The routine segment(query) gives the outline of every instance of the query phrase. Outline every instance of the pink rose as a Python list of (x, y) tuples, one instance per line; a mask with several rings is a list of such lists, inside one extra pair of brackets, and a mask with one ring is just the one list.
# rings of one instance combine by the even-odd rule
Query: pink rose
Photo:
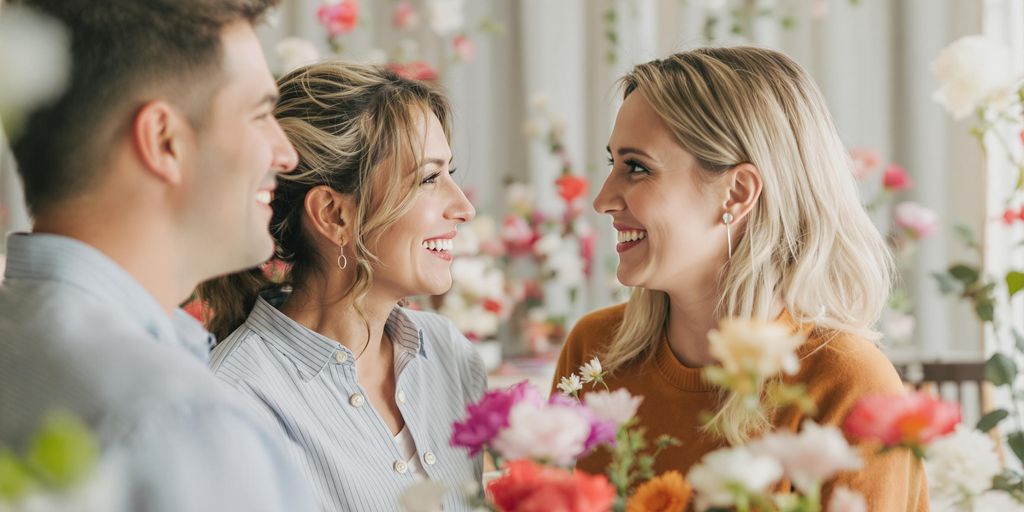
[(418, 25), (419, 17), (413, 5), (407, 1), (402, 1), (395, 6), (392, 19), (394, 27), (401, 31), (411, 30)]
[(327, 31), (330, 37), (335, 37), (347, 33), (353, 30), (358, 22), (359, 10), (359, 6), (357, 0), (341, 0), (335, 3), (321, 5), (317, 11), (317, 17), (320, 23)]
[(458, 35), (453, 38), (452, 43), (455, 54), (458, 60), (465, 62), (472, 60), (475, 55), (476, 50), (475, 45), (472, 40), (462, 35)]
[(911, 184), (910, 178), (903, 167), (896, 164), (890, 164), (886, 169), (883, 176), (883, 185), (887, 190), (896, 191), (907, 189)]
[(488, 484), (487, 491), (497, 509), (502, 512), (601, 512), (611, 510), (617, 492), (604, 475), (590, 475), (579, 470), (570, 471), (540, 465), (528, 460), (510, 461), (505, 467), (504, 475)]
[(843, 428), (846, 434), (855, 439), (880, 442), (886, 447), (902, 446), (910, 448), (918, 455), (923, 454), (923, 448), (936, 439), (952, 432), (961, 419), (960, 409), (958, 404), (943, 401), (925, 392), (916, 392), (906, 395), (872, 395), (861, 398), (854, 406), (845, 420)]
[(923, 239), (935, 233), (939, 227), (939, 220), (937, 214), (931, 210), (913, 202), (907, 201), (898, 204), (894, 210), (894, 219), (896, 226), (910, 233), (913, 238), (918, 239)]

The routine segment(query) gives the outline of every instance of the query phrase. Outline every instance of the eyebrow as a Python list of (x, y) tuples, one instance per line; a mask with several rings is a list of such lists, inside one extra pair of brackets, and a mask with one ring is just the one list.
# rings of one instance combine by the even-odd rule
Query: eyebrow
[(275, 106), (279, 98), (278, 93), (274, 92), (269, 92), (264, 95), (259, 101), (255, 103), (255, 107), (261, 107), (264, 105), (268, 104), (271, 106)]
[(418, 167), (422, 167), (428, 164), (433, 164), (441, 166), (446, 165), (450, 165), (454, 160), (454, 156), (447, 161), (447, 162), (442, 159), (438, 158), (430, 158), (423, 161), (421, 163)]
[[(653, 160), (653, 157), (647, 153), (639, 149), (631, 147), (622, 147), (617, 150), (617, 154), (621, 156), (627, 154), (631, 153), (646, 157)], [(606, 146), (606, 150), (609, 154), (613, 154), (612, 153), (610, 146)]]

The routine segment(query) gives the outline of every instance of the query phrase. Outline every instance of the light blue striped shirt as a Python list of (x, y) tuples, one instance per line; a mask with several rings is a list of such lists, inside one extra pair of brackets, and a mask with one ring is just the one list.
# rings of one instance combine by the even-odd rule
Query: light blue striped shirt
[(0, 444), (19, 451), (49, 411), (63, 408), (84, 420), (98, 437), (105, 455), (122, 461), (128, 511), (275, 511), (314, 510), (313, 493), (278, 437), (272, 419), (250, 399), (218, 381), (207, 367), (210, 334), (180, 309), (170, 317), (142, 285), (100, 251), (71, 238), (44, 234), (10, 235), (4, 281), (0, 287)]
[[(397, 510), (398, 496), (417, 480), (390, 430), (365, 398), (366, 393), (356, 380), (357, 365), (350, 349), (295, 322), (275, 308), (285, 297), (280, 293), (261, 296), (246, 322), (214, 349), (212, 364), (216, 375), (253, 396), (273, 412), (312, 479), (326, 510), (390, 511)], [(469, 510), (461, 496), (467, 484), (481, 482), (481, 457), (470, 459), (464, 449), (449, 446), (453, 422), (463, 419), (466, 405), (480, 399), (486, 387), (486, 374), (479, 354), (449, 320), (435, 314), (394, 308), (384, 328), (395, 348), (396, 400), (427, 478), (450, 487), (443, 506), (446, 511)]]

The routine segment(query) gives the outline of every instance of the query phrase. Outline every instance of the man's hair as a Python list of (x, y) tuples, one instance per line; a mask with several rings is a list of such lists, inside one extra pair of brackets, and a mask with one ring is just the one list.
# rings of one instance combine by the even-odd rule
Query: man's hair
[(12, 143), (29, 208), (35, 214), (86, 189), (100, 176), (104, 155), (120, 132), (127, 129), (137, 110), (148, 101), (162, 97), (182, 110), (193, 125), (200, 126), (223, 77), (222, 28), (236, 21), (256, 23), (277, 0), (23, 0), (22, 4), (55, 18), (64, 24), (71, 40), (71, 68), (67, 89), (56, 101), (30, 114), (21, 135)]

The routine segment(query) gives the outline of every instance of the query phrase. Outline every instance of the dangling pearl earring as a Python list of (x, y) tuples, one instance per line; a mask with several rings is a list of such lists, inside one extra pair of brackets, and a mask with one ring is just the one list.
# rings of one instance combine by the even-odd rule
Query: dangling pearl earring
[(722, 218), (723, 223), (726, 224), (727, 232), (728, 256), (730, 260), (732, 256), (731, 227), (731, 223), (733, 222), (734, 218), (730, 212), (727, 211), (723, 213)]

